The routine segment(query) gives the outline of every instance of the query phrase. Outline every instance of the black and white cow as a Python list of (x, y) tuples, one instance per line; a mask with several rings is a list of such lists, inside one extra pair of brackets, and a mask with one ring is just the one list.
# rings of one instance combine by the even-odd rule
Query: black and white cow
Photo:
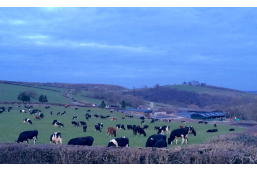
[(159, 126), (155, 126), (154, 129), (154, 130), (158, 130), (159, 132), (160, 127)]
[(141, 124), (144, 124), (145, 123), (144, 119), (142, 122), (141, 120)]
[(137, 133), (141, 134), (140, 135), (141, 137), (142, 133), (145, 137), (146, 135), (146, 134), (143, 128), (137, 127), (133, 129), (133, 134), (137, 136)]
[(87, 116), (86, 115), (86, 120), (89, 121), (89, 117)]
[(127, 125), (127, 129), (129, 130), (129, 129), (133, 130), (133, 129), (132, 125)]
[(54, 120), (52, 124), (54, 125), (57, 121), (58, 120)]
[(166, 136), (161, 134), (153, 134), (155, 135), (151, 135), (148, 139), (146, 143), (146, 146), (144, 147), (159, 147), (157, 148), (167, 147)]
[(30, 119), (26, 118), (24, 119), (24, 123), (32, 124), (32, 121)]
[(132, 130), (133, 130), (138, 126), (134, 125), (132, 126)]
[(154, 123), (156, 121), (152, 119), (150, 123)]
[(125, 130), (125, 128), (123, 124), (116, 124), (116, 128), (120, 130), (122, 129)]
[(143, 129), (148, 129), (149, 126), (148, 125), (144, 125)]
[(65, 126), (60, 122), (58, 121), (56, 122), (55, 122), (54, 126), (57, 127), (61, 127), (61, 128)]
[(72, 121), (71, 124), (72, 122), (72, 126), (79, 126), (79, 122), (77, 121)]
[(73, 119), (74, 120), (78, 118), (77, 116), (73, 116), (72, 120)]
[(98, 127), (99, 125), (102, 130), (103, 127), (103, 123), (98, 123)]
[(102, 129), (99, 125), (95, 125), (95, 131), (100, 131), (101, 133), (101, 129)]
[(124, 137), (112, 139), (108, 144), (108, 147), (114, 146), (117, 147), (129, 147), (129, 139), (128, 138), (124, 136)]
[(170, 137), (169, 139), (168, 137), (168, 144), (172, 144), (172, 142), (175, 138), (176, 140), (176, 145), (177, 143), (178, 138), (182, 138), (182, 142), (181, 145), (183, 144), (185, 139), (186, 139), (186, 145), (188, 140), (188, 135), (189, 133), (193, 133), (195, 137), (196, 135), (196, 133), (193, 127), (191, 126), (187, 126), (184, 128), (176, 129), (171, 132)]
[(228, 130), (230, 131), (234, 131), (236, 129), (232, 128), (230, 129)]
[(203, 121), (199, 121), (198, 124), (203, 124)]
[(168, 126), (162, 126), (160, 129), (159, 127), (158, 134), (162, 133), (160, 134), (163, 134), (165, 132), (167, 132), (167, 134), (170, 134), (170, 127)]
[(60, 115), (60, 112), (58, 112), (57, 115)]
[(87, 125), (86, 122), (82, 121), (80, 121), (80, 125)]
[(155, 121), (160, 121), (160, 119), (155, 119)]
[(184, 123), (187, 122), (183, 120), (180, 122)]
[(50, 144), (58, 144), (58, 141), (61, 145), (62, 143), (61, 133), (60, 132), (57, 132), (53, 133), (50, 137)]
[(20, 134), (17, 140), (17, 141), (14, 142), (19, 143), (25, 141), (28, 143), (28, 139), (29, 140), (33, 139), (34, 141), (34, 145), (37, 139), (38, 133), (38, 131), (36, 130), (32, 130), (30, 131), (25, 131), (21, 133)]
[(40, 118), (44, 118), (44, 114), (42, 113), (39, 114)]
[(87, 126), (88, 125), (83, 125), (83, 131), (86, 132)]
[(104, 116), (100, 115), (100, 119), (106, 119), (106, 116)]
[(88, 136), (86, 137), (80, 137), (71, 139), (68, 143), (68, 145), (81, 145), (92, 146), (94, 139), (92, 136)]
[(100, 117), (96, 114), (93, 116), (96, 118)]
[(216, 129), (210, 129), (205, 132), (218, 132), (218, 130)]
[(65, 111), (61, 113), (61, 115), (65, 115), (66, 113), (66, 111)]
[(26, 113), (26, 110), (20, 110), (20, 113)]
[(145, 118), (145, 116), (140, 117), (141, 120), (144, 120)]

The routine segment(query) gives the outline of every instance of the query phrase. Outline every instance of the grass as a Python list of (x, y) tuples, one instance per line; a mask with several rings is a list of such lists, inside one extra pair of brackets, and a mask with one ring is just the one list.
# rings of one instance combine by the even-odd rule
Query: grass
[[(93, 146), (100, 145), (107, 146), (108, 142), (115, 137), (107, 137), (107, 131), (108, 127), (116, 127), (116, 124), (124, 124), (126, 128), (127, 124), (134, 125), (139, 125), (141, 121), (137, 118), (121, 120), (121, 117), (125, 117), (125, 114), (116, 112), (111, 113), (107, 110), (98, 108), (79, 108), (77, 111), (73, 108), (66, 108), (55, 106), (51, 106), (50, 110), (40, 106), (34, 106), (34, 108), (39, 108), (45, 115), (44, 119), (40, 120), (34, 120), (34, 115), (30, 115), (29, 113), (19, 113), (20, 108), (18, 108), (14, 105), (0, 105), (7, 107), (11, 106), (14, 108), (9, 112), (3, 112), (0, 116), (1, 121), (0, 126), (0, 142), (7, 142), (14, 143), (17, 139), (19, 135), (22, 131), (31, 130), (38, 130), (39, 132), (37, 144), (49, 144), (49, 139), (51, 134), (57, 131), (62, 133), (63, 144), (67, 144), (71, 138), (87, 136), (93, 136), (94, 138)], [(187, 123), (182, 125), (184, 126), (189, 125), (194, 127), (197, 133), (197, 136), (190, 135), (188, 145), (195, 144), (199, 144), (204, 143), (207, 139), (218, 135), (244, 131), (245, 128), (234, 127), (235, 131), (231, 132), (227, 131), (232, 127), (224, 126), (218, 126), (218, 133), (206, 133), (206, 130), (215, 128), (211, 125), (205, 125), (193, 123)], [(117, 137), (121, 137), (125, 136), (129, 138), (130, 147), (144, 147), (147, 140), (149, 136), (156, 133), (153, 126), (158, 126), (167, 125), (171, 127), (171, 130), (177, 129), (182, 124), (179, 122), (173, 122), (171, 123), (157, 122), (151, 125), (149, 120), (146, 120), (146, 125), (149, 125), (149, 128), (145, 130), (147, 136), (138, 137), (134, 136), (132, 130), (117, 130)], [(78, 121), (85, 121), (87, 124), (87, 132), (83, 132), (82, 127), (75, 127), (71, 126), (72, 116), (78, 115)], [(101, 119), (93, 117), (94, 114), (109, 115), (112, 117), (116, 117), (118, 121), (112, 121), (109, 119)], [(53, 126), (52, 123), (55, 119), (62, 122), (64, 124), (64, 128), (58, 128)], [(95, 132), (94, 126), (98, 123), (103, 123), (103, 132)], [(90, 109), (92, 118), (88, 121), (86, 120), (84, 115), (86, 114), (88, 109)], [(31, 119), (33, 124), (31, 125), (22, 122), (26, 118)], [(62, 112), (66, 110), (66, 115), (60, 116), (55, 115), (58, 112)], [(53, 116), (49, 115), (50, 111), (53, 111)], [(181, 144), (181, 139), (179, 139), (177, 144)], [(176, 145), (173, 143), (172, 147)], [(22, 105), (21, 108), (25, 108)], [(32, 141), (29, 143), (33, 143)]]

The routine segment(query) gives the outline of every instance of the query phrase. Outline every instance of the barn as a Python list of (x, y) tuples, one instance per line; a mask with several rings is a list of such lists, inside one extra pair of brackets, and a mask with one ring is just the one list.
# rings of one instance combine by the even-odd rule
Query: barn
[(195, 119), (210, 120), (222, 120), (228, 115), (222, 112), (196, 112), (191, 114), (191, 119)]
[(153, 111), (151, 110), (139, 109), (131, 108), (129, 109), (125, 109), (124, 108), (123, 113), (132, 114), (141, 114), (147, 116), (151, 116)]

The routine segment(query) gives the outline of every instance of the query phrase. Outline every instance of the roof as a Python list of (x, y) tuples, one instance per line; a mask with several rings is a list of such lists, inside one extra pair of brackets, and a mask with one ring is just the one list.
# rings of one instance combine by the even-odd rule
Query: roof
[(206, 118), (209, 117), (225, 116), (226, 116), (228, 115), (221, 112), (206, 112), (204, 113), (195, 113), (190, 116), (201, 116)]
[(152, 113), (152, 110), (138, 109), (131, 108), (129, 109), (124, 109), (124, 111), (130, 111), (141, 112), (148, 113)]

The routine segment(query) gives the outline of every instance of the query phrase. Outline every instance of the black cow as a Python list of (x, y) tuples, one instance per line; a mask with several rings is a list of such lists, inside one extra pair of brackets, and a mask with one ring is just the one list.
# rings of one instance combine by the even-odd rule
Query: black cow
[(108, 144), (108, 147), (114, 146), (119, 147), (129, 147), (129, 139), (128, 138), (124, 136), (125, 137), (120, 138), (116, 138), (111, 140)]
[(52, 116), (52, 111), (50, 113)]
[(154, 129), (154, 130), (158, 130), (159, 132), (160, 127), (159, 126), (155, 126)]
[(4, 112), (2, 111), (0, 111), (0, 114)]
[(87, 110), (87, 112), (90, 112), (90, 110)]
[(107, 115), (106, 118), (110, 118), (110, 115)]
[(60, 115), (60, 112), (58, 112), (57, 115)]
[(148, 125), (144, 125), (143, 129), (148, 129), (149, 126)]
[(132, 126), (132, 130), (133, 130), (138, 126), (134, 125)]
[(175, 138), (176, 139), (176, 143), (177, 145), (177, 140), (178, 138), (182, 138), (182, 141), (181, 146), (183, 143), (185, 138), (186, 140), (186, 145), (188, 140), (188, 135), (189, 133), (193, 133), (195, 137), (196, 135), (196, 133), (193, 127), (191, 126), (186, 126), (185, 128), (177, 129), (173, 130), (170, 135), (170, 138), (168, 138), (168, 144), (172, 144), (172, 142)]
[(184, 123), (187, 122), (183, 120), (180, 122)]
[(143, 116), (139, 118), (142, 120), (144, 120), (146, 118)]
[(202, 123), (203, 125), (203, 121), (199, 121), (198, 124)]
[(72, 126), (79, 126), (79, 122), (77, 121), (72, 121), (71, 124), (72, 122)]
[(230, 129), (228, 130), (230, 131), (234, 131), (236, 129), (232, 128)]
[(54, 126), (61, 127), (61, 128), (65, 126), (60, 122), (58, 121), (56, 122), (55, 122)]
[(60, 132), (57, 132), (53, 133), (50, 137), (50, 144), (58, 144), (58, 141), (61, 145), (62, 143), (61, 133)]
[(215, 125), (214, 123), (214, 127), (217, 127), (216, 123)]
[(169, 132), (170, 128), (169, 126), (162, 126), (160, 129), (159, 127), (158, 134), (162, 133), (160, 134), (163, 134), (166, 130), (167, 134), (170, 134), (170, 130)]
[(127, 125), (127, 129), (129, 130), (129, 129), (133, 130), (132, 125)]
[(155, 119), (155, 121), (160, 121), (160, 119)]
[(208, 122), (203, 122), (206, 124), (208, 124)]
[(27, 121), (28, 124), (32, 124), (32, 121), (30, 119), (26, 118), (25, 117), (24, 122), (25, 124)]
[(86, 116), (86, 120), (89, 120), (89, 118), (90, 117)]
[(156, 121), (152, 119), (150, 123), (154, 123)]
[(207, 132), (218, 132), (218, 130), (216, 129), (211, 129), (209, 130), (205, 131)]
[(65, 111), (61, 113), (61, 115), (65, 115), (66, 113), (66, 111)]
[(99, 125), (95, 125), (95, 131), (100, 131), (101, 133), (101, 129), (102, 129)]
[(145, 137), (146, 135), (146, 134), (143, 128), (137, 127), (133, 129), (133, 134), (136, 135), (138, 134), (136, 133), (139, 133), (141, 137), (142, 133)]
[(145, 122), (146, 121), (141, 121), (141, 124), (144, 124)]
[(86, 122), (82, 121), (80, 121), (80, 125), (87, 125)]
[(72, 120), (73, 119), (74, 120), (78, 118), (77, 116), (73, 116)]
[(82, 137), (74, 138), (70, 140), (69, 139), (68, 145), (81, 145), (92, 146), (94, 139), (92, 136), (88, 136), (86, 137)]
[(122, 129), (125, 130), (125, 128), (123, 124), (116, 124), (116, 128), (118, 129)]
[(96, 118), (100, 117), (96, 114), (93, 116)]
[(44, 118), (44, 114), (42, 113), (39, 114), (40, 118)]
[(133, 116), (128, 116), (131, 118), (133, 118)]
[[(166, 142), (166, 136), (161, 134), (153, 134), (155, 135), (151, 135), (148, 139), (146, 143), (146, 146), (144, 147), (153, 147), (156, 142), (160, 140), (165, 140)], [(156, 145), (155, 146), (156, 148)], [(166, 146), (167, 148), (167, 145)]]
[(33, 130), (31, 131), (25, 131), (21, 133), (20, 134), (17, 140), (18, 141), (14, 141), (17, 143), (24, 142), (22, 141), (27, 141), (28, 144), (28, 138), (29, 140), (33, 139), (34, 141), (34, 145), (37, 139), (38, 133), (38, 131), (37, 130)]
[(83, 127), (83, 131), (86, 132), (87, 126), (88, 125), (84, 125)]
[(157, 141), (156, 141), (154, 145), (152, 146), (155, 147), (159, 148), (163, 148), (167, 147), (167, 143), (166, 140), (161, 139)]
[(101, 115), (100, 116), (101, 119), (106, 119), (106, 117)]
[(78, 108), (75, 108), (75, 110), (78, 110)]

